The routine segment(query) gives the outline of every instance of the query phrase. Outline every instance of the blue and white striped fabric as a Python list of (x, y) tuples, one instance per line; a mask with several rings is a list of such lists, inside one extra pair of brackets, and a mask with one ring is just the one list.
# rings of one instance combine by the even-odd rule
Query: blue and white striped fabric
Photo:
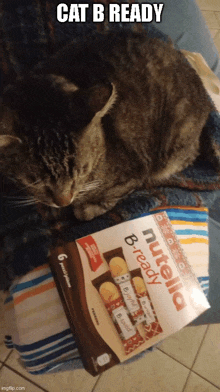
[[(5, 343), (8, 348), (14, 347), (17, 351), (20, 358), (20, 363), (32, 374), (41, 374), (62, 366), (64, 362), (71, 364), (71, 369), (82, 367), (82, 365), (74, 337), (71, 331), (63, 309), (62, 305), (50, 268), (48, 264), (44, 264), (26, 275), (13, 284), (9, 294), (5, 301), (5, 316), (8, 327), (6, 333)], [(162, 211), (166, 211), (169, 217), (184, 251), (206, 295), (208, 294), (209, 277), (208, 270), (209, 247), (208, 230), (208, 212), (206, 208), (175, 207), (168, 207), (170, 208), (154, 209), (155, 212)]]
[(55, 366), (73, 358), (79, 358), (79, 355), (75, 340), (71, 331), (57, 290), (49, 266), (46, 264), (29, 273), (23, 277), (11, 287), (9, 296), (5, 299), (5, 309), (6, 321), (9, 327), (9, 330), (5, 339), (5, 343), (8, 348), (14, 347), (18, 352), (23, 365), (30, 373), (35, 374), (45, 373)]
[[(209, 264), (209, 244), (208, 221), (208, 209), (203, 207), (199, 208), (189, 207), (166, 207), (168, 208), (161, 209), (166, 212), (171, 222), (179, 240), (183, 250), (189, 261), (206, 296), (208, 296), (209, 282), (209, 272), (208, 268)], [(158, 207), (155, 212), (161, 211)]]

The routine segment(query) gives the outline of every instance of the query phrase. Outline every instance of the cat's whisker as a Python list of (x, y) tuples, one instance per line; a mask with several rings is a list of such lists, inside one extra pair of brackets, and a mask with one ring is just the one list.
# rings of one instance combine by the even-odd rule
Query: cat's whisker
[(43, 186), (43, 180), (41, 179), (39, 179), (37, 180), (36, 181), (21, 188), (20, 187), (21, 192), (23, 190), (29, 189), (27, 188), (34, 187), (35, 185), (39, 185), (41, 182)]
[(4, 195), (5, 198), (9, 199), (13, 199), (13, 201), (26, 200), (26, 201), (30, 200), (30, 196), (21, 196), (23, 195), (17, 196), (19, 195), (15, 196), (9, 195)]
[(22, 203), (37, 201), (36, 200), (35, 198), (27, 198), (25, 199), (16, 199), (12, 200), (12, 202), (17, 203), (23, 204)]
[(37, 201), (36, 200), (34, 197), (15, 197), (17, 196), (11, 198), (13, 199), (11, 201), (9, 196), (7, 203), (9, 205), (16, 207), (21, 206), (25, 206), (32, 205), (36, 204)]
[(19, 204), (21, 203), (7, 203), (13, 208), (20, 207), (24, 207), (34, 205), (36, 204), (36, 201), (32, 201), (28, 202)]
[(85, 193), (92, 190), (99, 188), (100, 184), (101, 186), (101, 181), (99, 180), (95, 180), (89, 183), (86, 183), (80, 191), (79, 193)]

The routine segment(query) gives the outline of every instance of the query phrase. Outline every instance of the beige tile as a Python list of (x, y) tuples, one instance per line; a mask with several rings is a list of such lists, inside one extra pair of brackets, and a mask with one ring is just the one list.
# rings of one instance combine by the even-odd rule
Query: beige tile
[(3, 362), (7, 357), (11, 351), (12, 350), (7, 349), (5, 345), (3, 344), (5, 343), (1, 344), (0, 345), (0, 363), (1, 361)]
[(214, 12), (212, 11), (202, 11), (202, 13), (204, 17), (209, 28), (210, 29), (217, 29), (219, 28), (219, 24), (216, 16)]
[(200, 375), (215, 385), (220, 388), (220, 324), (214, 324), (209, 326), (208, 331), (206, 335), (203, 343), (195, 363), (193, 367), (193, 371)]
[(145, 357), (138, 360), (131, 364), (117, 366), (110, 369), (102, 374), (93, 392), (123, 392), (127, 391), (132, 392), (181, 392), (188, 376), (189, 370), (165, 354), (157, 350), (154, 352), (146, 355)]
[(218, 20), (219, 27), (220, 29), (220, 10), (219, 12), (215, 12), (216, 19)]
[(208, 326), (204, 325), (205, 326), (187, 327), (165, 339), (158, 347), (164, 352), (180, 362), (184, 365), (190, 368), (192, 365), (200, 345), (206, 330)]
[(3, 344), (6, 331), (4, 323), (2, 319), (1, 315), (0, 313), (0, 318), (1, 322), (0, 327), (0, 345)]
[(196, 0), (198, 5), (199, 6), (201, 10), (218, 11), (220, 11), (220, 1), (218, 0)]
[(44, 388), (50, 392), (90, 392), (94, 386), (96, 382), (98, 377), (92, 377), (89, 373), (82, 369), (71, 371), (60, 372), (52, 374), (36, 375), (32, 375), (23, 368), (18, 361), (18, 355), (16, 351), (13, 351), (9, 358), (6, 362), (6, 364), (16, 370), (30, 380), (34, 382), (43, 388)]
[(0, 387), (11, 387), (11, 389), (8, 389), (9, 391), (14, 389), (15, 391), (19, 386), (19, 390), (27, 392), (42, 392), (42, 389), (34, 385), (26, 380), (22, 377), (17, 374), (4, 366), (3, 366), (1, 370), (0, 371)]
[(188, 380), (185, 388), (183, 392), (217, 392), (220, 390), (214, 386), (194, 373), (192, 372)]
[(217, 29), (209, 29), (211, 35), (213, 39), (214, 39), (219, 30)]
[(219, 29), (214, 38), (214, 42), (216, 46), (219, 53), (220, 55), (220, 31)]

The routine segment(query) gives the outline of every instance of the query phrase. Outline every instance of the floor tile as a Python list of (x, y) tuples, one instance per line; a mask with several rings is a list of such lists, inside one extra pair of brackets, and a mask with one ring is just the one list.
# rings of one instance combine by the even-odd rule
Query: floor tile
[(3, 362), (7, 357), (11, 351), (12, 350), (7, 349), (5, 345), (4, 344), (3, 342), (1, 345), (0, 343), (0, 362)]
[(220, 55), (220, 31), (219, 29), (214, 38), (214, 42), (216, 46), (219, 53)]
[(6, 362), (7, 365), (16, 370), (30, 380), (34, 382), (43, 388), (44, 388), (50, 392), (90, 392), (94, 386), (99, 376), (95, 377), (91, 376), (89, 373), (82, 369), (71, 371), (57, 372), (59, 373), (40, 375), (32, 375), (27, 372), (24, 368), (22, 368), (18, 361), (18, 355), (16, 351), (13, 351), (9, 358)]
[[(220, 26), (220, 11), (219, 12), (215, 12), (215, 15), (217, 19), (218, 20), (219, 26)], [(220, 28), (220, 27), (219, 28)]]
[(219, 389), (212, 385), (208, 382), (197, 375), (194, 373), (192, 371), (183, 392), (219, 392)]
[(19, 390), (22, 391), (22, 390), (26, 392), (42, 392), (42, 389), (34, 385), (26, 380), (22, 377), (18, 375), (14, 372), (4, 366), (3, 367), (0, 371), (0, 389), (2, 389), (2, 387), (10, 387), (12, 388), (8, 389), (10, 391), (19, 387)]
[(93, 392), (123, 392), (127, 391), (132, 392), (181, 392), (188, 376), (189, 370), (165, 354), (157, 350), (156, 351), (148, 354), (144, 357), (130, 364), (117, 366), (110, 369), (102, 374)]
[(214, 324), (209, 326), (208, 330), (197, 358), (195, 363), (193, 367), (193, 371), (200, 375), (215, 385), (220, 388), (220, 324)]
[(214, 29), (210, 28), (209, 30), (212, 37), (214, 39), (219, 30), (218, 29)]
[(220, 26), (216, 16), (214, 12), (212, 11), (202, 11), (202, 13), (204, 17), (209, 28), (216, 29), (220, 28)]
[(207, 325), (202, 325), (204, 326), (187, 327), (165, 339), (161, 344), (159, 344), (158, 348), (187, 367), (191, 368), (192, 365), (204, 335), (207, 329)]
[(220, 11), (220, 1), (218, 0), (196, 0), (198, 5), (199, 6), (201, 10), (216, 11)]

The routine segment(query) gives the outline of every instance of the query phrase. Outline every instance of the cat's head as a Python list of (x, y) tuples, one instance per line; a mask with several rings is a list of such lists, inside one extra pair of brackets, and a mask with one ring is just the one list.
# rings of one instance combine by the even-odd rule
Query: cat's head
[(111, 84), (101, 84), (85, 89), (78, 88), (75, 84), (61, 76), (53, 75), (31, 75), (25, 78), (20, 79), (12, 86), (7, 87), (3, 97), (3, 101), (0, 128), (0, 171), (5, 175), (18, 181), (36, 201), (55, 207), (59, 207), (68, 205), (85, 193), (86, 189), (91, 190), (97, 182), (92, 185), (94, 172), (105, 154), (104, 139), (102, 128), (102, 117), (110, 110), (116, 99), (115, 87)]

